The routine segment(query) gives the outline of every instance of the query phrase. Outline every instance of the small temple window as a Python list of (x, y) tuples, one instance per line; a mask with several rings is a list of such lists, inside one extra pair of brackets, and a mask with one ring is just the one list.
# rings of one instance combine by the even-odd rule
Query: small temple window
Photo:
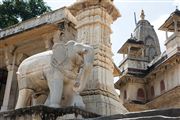
[(164, 92), (165, 88), (164, 80), (161, 80), (160, 83), (160, 88), (161, 92)]
[(141, 88), (139, 88), (137, 92), (137, 100), (144, 100), (145, 98), (145, 94), (143, 89)]
[(125, 89), (124, 92), (124, 99), (127, 99), (127, 93)]
[(151, 91), (151, 96), (153, 99), (154, 95), (155, 97), (154, 86), (151, 86), (150, 93)]

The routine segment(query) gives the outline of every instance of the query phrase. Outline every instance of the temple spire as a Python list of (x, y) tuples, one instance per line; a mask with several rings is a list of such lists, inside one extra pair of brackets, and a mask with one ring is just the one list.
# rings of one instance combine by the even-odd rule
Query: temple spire
[(142, 10), (141, 13), (140, 18), (141, 16), (141, 20), (144, 20), (145, 18), (144, 10)]

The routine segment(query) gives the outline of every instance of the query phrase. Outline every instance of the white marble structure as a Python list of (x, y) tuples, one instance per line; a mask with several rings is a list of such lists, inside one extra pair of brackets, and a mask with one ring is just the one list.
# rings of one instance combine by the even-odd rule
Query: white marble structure
[[(122, 72), (120, 78), (115, 84), (116, 88), (120, 90), (121, 92), (120, 98), (123, 100), (123, 105), (130, 111), (137, 111), (154, 109), (175, 108), (179, 108), (180, 106), (180, 53), (180, 12), (177, 8), (163, 24), (159, 29), (165, 31), (166, 31), (166, 39), (165, 43), (166, 49), (161, 55), (160, 51), (159, 40), (153, 27), (149, 22), (149, 21), (145, 19), (144, 11), (142, 11), (141, 18), (138, 22), (136, 27), (134, 31), (134, 36), (127, 40), (125, 44), (120, 48), (119, 53), (124, 54), (124, 58), (119, 67)], [(172, 35), (168, 36), (168, 32), (172, 32)]]
[(119, 11), (118, 11), (114, 5), (112, 0), (79, 0), (69, 7), (70, 10), (72, 14), (76, 17), (77, 21), (77, 38), (78, 42), (80, 42), (91, 45), (94, 47), (95, 51), (95, 58), (93, 70), (93, 73), (89, 79), (86, 89), (80, 94), (82, 95), (86, 106), (86, 110), (94, 112), (103, 115), (108, 115), (127, 112), (127, 110), (122, 105), (120, 100), (118, 97), (117, 93), (115, 91), (113, 80), (113, 71), (114, 67), (112, 57), (111, 45), (110, 36), (112, 32), (110, 26), (120, 15)]

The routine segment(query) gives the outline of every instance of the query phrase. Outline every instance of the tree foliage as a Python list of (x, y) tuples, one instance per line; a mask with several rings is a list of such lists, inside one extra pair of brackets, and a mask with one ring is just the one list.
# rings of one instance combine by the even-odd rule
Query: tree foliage
[(39, 15), (44, 13), (47, 12), (51, 11), (50, 7), (46, 5), (44, 1), (42, 0), (3, 0), (1, 4), (0, 2), (0, 28), (4, 28), (15, 24), (21, 21), (23, 21)]

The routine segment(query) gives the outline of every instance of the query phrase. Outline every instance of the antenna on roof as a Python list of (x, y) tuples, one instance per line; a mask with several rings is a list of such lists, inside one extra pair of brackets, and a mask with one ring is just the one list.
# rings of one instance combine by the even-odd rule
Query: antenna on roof
[(134, 11), (134, 18), (136, 27), (137, 25), (136, 13)]
[(176, 6), (176, 10), (178, 10), (178, 6)]

